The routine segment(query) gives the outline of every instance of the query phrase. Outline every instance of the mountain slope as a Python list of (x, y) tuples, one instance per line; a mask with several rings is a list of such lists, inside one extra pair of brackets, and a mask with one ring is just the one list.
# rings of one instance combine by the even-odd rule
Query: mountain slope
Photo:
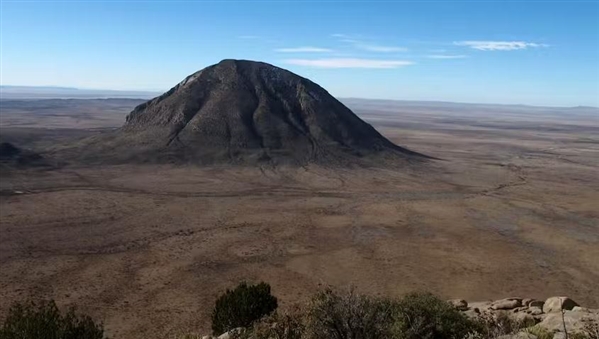
[(127, 116), (125, 125), (109, 139), (103, 138), (107, 147), (121, 149), (115, 154), (118, 158), (145, 161), (164, 161), (204, 163), (224, 162), (247, 163), (262, 161), (301, 164), (312, 162), (346, 164), (372, 156), (398, 160), (422, 160), (427, 157), (393, 144), (381, 135), (371, 126), (363, 121), (321, 87), (307, 79), (280, 68), (265, 63), (241, 60), (224, 60), (219, 63), (192, 74), (166, 93), (138, 106)]

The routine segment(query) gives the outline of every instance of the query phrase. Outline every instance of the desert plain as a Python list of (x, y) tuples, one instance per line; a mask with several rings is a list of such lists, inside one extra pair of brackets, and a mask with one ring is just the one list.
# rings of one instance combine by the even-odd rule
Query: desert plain
[(591, 308), (599, 306), (599, 110), (591, 108), (557, 108), (347, 99), (341, 101), (393, 142), (438, 159), (427, 163), (386, 168), (331, 168), (314, 165), (300, 167), (220, 166), (203, 167), (173, 164), (135, 164), (89, 165), (60, 160), (60, 149), (70, 143), (122, 125), (125, 115), (143, 100), (124, 99), (82, 100), (18, 100), (1, 100), (1, 139), (41, 154), (50, 166), (18, 168), (2, 165), (0, 187), (0, 317), (4, 316), (12, 302), (28, 299), (54, 298), (60, 307), (72, 305), (104, 322), (110, 338), (169, 338), (182, 333), (210, 333), (210, 315), (216, 296), (243, 280), (270, 283), (283, 308), (307, 301), (316, 290), (327, 287), (354, 288), (362, 293), (397, 296), (410, 291), (430, 291), (448, 299), (484, 300), (515, 296), (543, 298), (563, 294)]

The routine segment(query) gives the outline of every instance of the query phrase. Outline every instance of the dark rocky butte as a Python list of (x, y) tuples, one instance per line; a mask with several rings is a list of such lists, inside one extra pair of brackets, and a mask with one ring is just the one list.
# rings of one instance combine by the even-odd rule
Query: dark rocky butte
[(241, 163), (269, 162), (275, 164), (305, 164), (309, 162), (345, 165), (354, 163), (379, 165), (395, 160), (406, 162), (425, 160), (424, 156), (393, 144), (318, 85), (293, 73), (266, 63), (242, 60), (223, 60), (217, 64), (194, 73), (162, 95), (136, 107), (127, 117), (125, 124), (108, 144), (119, 149), (125, 144), (127, 149), (116, 153), (131, 160), (206, 163), (222, 162)]

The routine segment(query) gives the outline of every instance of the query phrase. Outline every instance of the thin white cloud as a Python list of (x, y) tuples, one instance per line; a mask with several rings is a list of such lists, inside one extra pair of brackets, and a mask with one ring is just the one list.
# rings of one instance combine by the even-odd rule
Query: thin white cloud
[(409, 50), (404, 47), (384, 45), (372, 44), (364, 42), (364, 38), (360, 36), (353, 35), (339, 34), (333, 34), (330, 36), (337, 39), (341, 42), (351, 44), (354, 48), (366, 51), (373, 52), (387, 53), (396, 52), (405, 52)]
[(470, 47), (470, 48), (483, 51), (503, 51), (520, 50), (530, 48), (548, 47), (548, 45), (529, 42), (519, 41), (459, 41), (454, 43), (454, 45)]
[(295, 65), (322, 68), (360, 68), (383, 69), (389, 69), (412, 65), (414, 62), (403, 60), (389, 60), (369, 59), (347, 58), (328, 58), (326, 59), (289, 59), (282, 61), (285, 63)]
[(426, 58), (435, 59), (458, 59), (467, 58), (467, 55), (449, 55), (439, 54), (435, 54), (433, 55), (427, 55)]
[(304, 46), (300, 47), (288, 48), (283, 48), (275, 49), (276, 52), (289, 53), (323, 53), (330, 52), (334, 51), (332, 49), (316, 47), (308, 46)]
[(375, 52), (389, 53), (390, 52), (404, 52), (408, 51), (408, 49), (403, 47), (393, 46), (376, 45), (366, 44), (357, 43), (355, 46), (356, 48), (361, 49), (366, 51)]

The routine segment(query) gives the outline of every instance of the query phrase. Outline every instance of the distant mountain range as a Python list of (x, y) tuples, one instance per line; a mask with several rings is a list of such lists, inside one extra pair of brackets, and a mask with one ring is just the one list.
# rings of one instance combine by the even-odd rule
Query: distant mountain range
[(2, 85), (0, 88), (0, 99), (48, 99), (52, 98), (69, 99), (114, 98), (132, 98), (149, 99), (158, 96), (162, 92), (140, 91), (126, 91), (112, 90), (90, 89), (83, 89), (71, 87), (45, 86), (16, 86)]
[[(95, 99), (118, 98), (145, 99), (151, 99), (159, 96), (164, 92), (160, 91), (137, 91), (115, 90), (93, 89), (84, 89), (73, 87), (49, 86), (22, 86), (0, 85), (0, 99)], [(414, 106), (421, 107), (454, 107), (457, 109), (462, 109), (466, 106), (471, 108), (494, 107), (498, 106), (527, 109), (541, 108), (566, 109), (576, 111), (589, 112), (592, 114), (597, 114), (598, 107), (586, 106), (564, 107), (536, 106), (512, 104), (502, 104), (468, 103), (437, 101), (422, 101), (382, 99), (353, 98), (337, 98), (342, 102), (353, 107), (360, 107), (363, 103), (369, 106), (376, 105), (390, 108), (394, 106), (410, 107)]]

